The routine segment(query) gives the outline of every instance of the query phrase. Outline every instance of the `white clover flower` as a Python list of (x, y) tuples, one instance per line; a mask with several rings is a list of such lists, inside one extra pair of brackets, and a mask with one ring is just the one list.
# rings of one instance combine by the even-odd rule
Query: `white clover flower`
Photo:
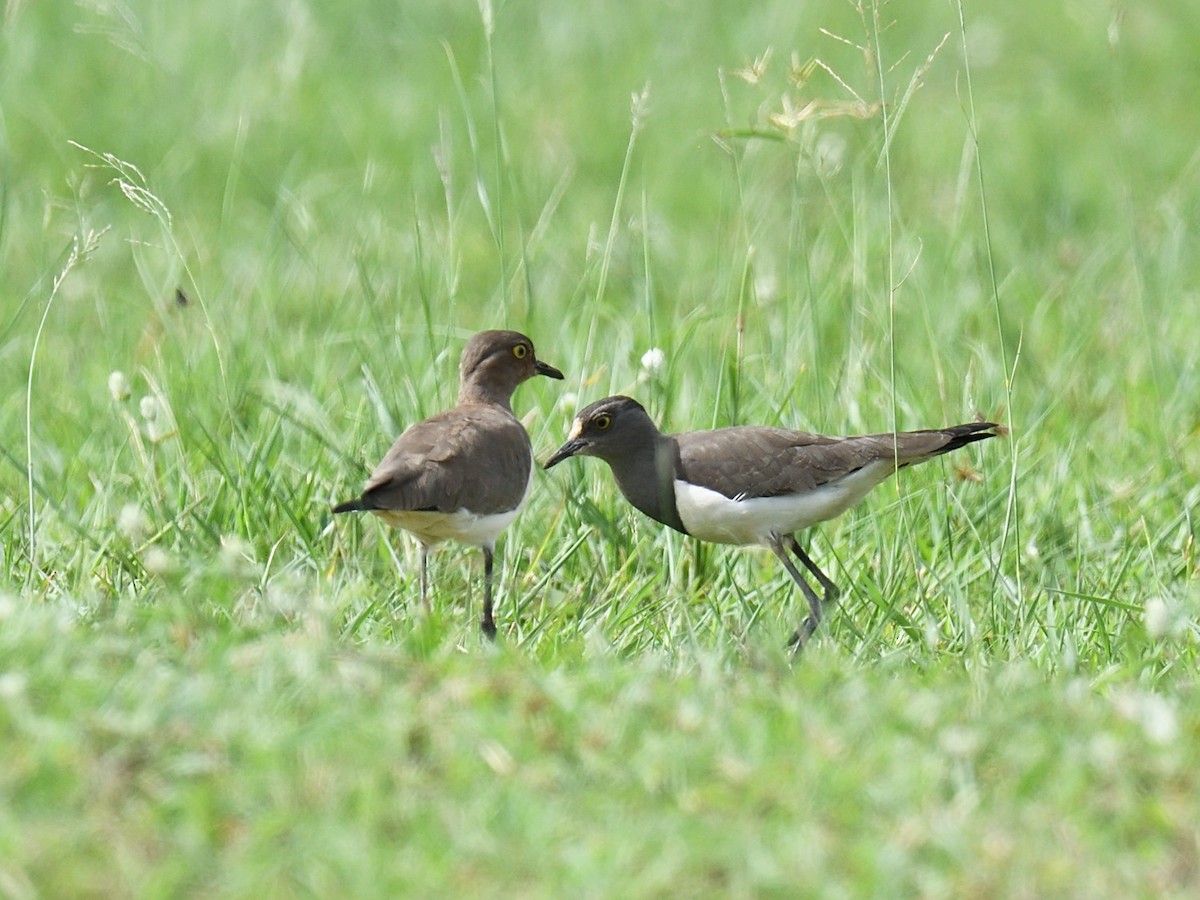
[(144, 421), (146, 433), (150, 441), (156, 444), (173, 434), (173, 423), (170, 415), (166, 414), (162, 403), (155, 395), (145, 395), (139, 402), (139, 411)]
[(257, 566), (254, 556), (254, 549), (250, 543), (235, 535), (221, 536), (218, 563), (222, 570), (229, 574), (241, 577), (249, 577), (257, 571)]
[(127, 378), (123, 372), (119, 370), (114, 370), (110, 375), (108, 379), (108, 389), (114, 401), (121, 402), (128, 400), (131, 395), (131, 386)]
[(1155, 597), (1147, 601), (1144, 610), (1144, 622), (1146, 630), (1150, 637), (1156, 640), (1164, 638), (1174, 630), (1175, 618), (1174, 612), (1163, 598)]
[(269, 609), (279, 615), (290, 617), (302, 612), (305, 606), (301, 588), (293, 583), (280, 584), (277, 579), (271, 581), (267, 586), (263, 596), (264, 605)]
[(656, 374), (662, 370), (666, 361), (665, 352), (660, 348), (656, 347), (652, 347), (643, 354), (641, 358), (641, 365), (643, 370), (650, 374)]
[(756, 275), (754, 282), (755, 293), (760, 301), (766, 302), (778, 299), (780, 292), (780, 285), (778, 277), (774, 273), (764, 272)]
[(153, 546), (146, 549), (141, 558), (142, 563), (148, 573), (152, 575), (163, 576), (169, 574), (175, 570), (175, 562), (171, 555), (159, 547)]
[(1167, 698), (1153, 694), (1147, 694), (1144, 698), (1140, 718), (1142, 726), (1148, 739), (1157, 744), (1171, 743), (1178, 735), (1179, 727), (1175, 706)]
[(665, 352), (660, 347), (652, 347), (641, 356), (641, 371), (638, 376), (639, 384), (658, 378), (665, 366), (666, 362)]
[(29, 679), (25, 673), (13, 671), (0, 675), (0, 698), (7, 700), (13, 700), (21, 696), (25, 691)]
[(1179, 723), (1175, 704), (1166, 697), (1149, 692), (1127, 689), (1114, 695), (1113, 700), (1117, 712), (1123, 717), (1140, 725), (1147, 739), (1156, 744), (1166, 744), (1175, 740), (1179, 732)]
[(573, 413), (578, 407), (578, 396), (576, 392), (566, 391), (559, 394), (558, 406), (565, 411)]
[(138, 504), (131, 503), (123, 506), (120, 511), (117, 518), (117, 530), (130, 541), (140, 541), (149, 532), (151, 523), (146, 513)]

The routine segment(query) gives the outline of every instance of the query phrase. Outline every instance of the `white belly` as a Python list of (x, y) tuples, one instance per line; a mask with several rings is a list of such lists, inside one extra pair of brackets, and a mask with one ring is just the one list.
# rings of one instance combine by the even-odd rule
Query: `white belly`
[(844, 478), (804, 493), (783, 496), (734, 500), (715, 491), (678, 480), (674, 482), (676, 503), (680, 519), (688, 533), (701, 540), (731, 544), (765, 544), (772, 534), (788, 535), (839, 515), (862, 500), (868, 492), (894, 471), (894, 465), (889, 461), (872, 463)]
[(454, 540), (472, 546), (493, 549), (497, 538), (515, 519), (520, 511), (520, 507), (503, 513), (483, 515), (473, 513), (465, 509), (448, 513), (433, 511), (398, 511), (378, 510), (374, 513), (389, 525), (409, 531), (425, 545), (435, 545), (447, 540)]
[(375, 514), (389, 525), (408, 531), (424, 544), (431, 546), (451, 539), (472, 546), (494, 549), (497, 538), (515, 519), (527, 500), (532, 482), (533, 463), (523, 496), (515, 509), (495, 514), (478, 514), (462, 508), (453, 512), (389, 510), (374, 510)]

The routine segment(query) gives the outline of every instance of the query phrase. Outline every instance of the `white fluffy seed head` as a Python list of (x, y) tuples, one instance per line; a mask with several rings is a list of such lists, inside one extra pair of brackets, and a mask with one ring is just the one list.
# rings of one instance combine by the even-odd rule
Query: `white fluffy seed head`
[(119, 370), (115, 370), (109, 375), (108, 382), (108, 389), (114, 401), (119, 402), (123, 402), (129, 399), (131, 395), (131, 386), (127, 378), (123, 372)]

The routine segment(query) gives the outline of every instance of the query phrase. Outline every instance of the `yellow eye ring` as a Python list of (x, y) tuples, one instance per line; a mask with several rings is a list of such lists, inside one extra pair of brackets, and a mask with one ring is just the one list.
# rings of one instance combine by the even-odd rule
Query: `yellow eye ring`
[(527, 355), (530, 349), (524, 344), (517, 344), (512, 349), (513, 356), (519, 360), (524, 359)]
[(613, 418), (607, 414), (601, 414), (593, 419), (592, 425), (598, 430), (605, 430), (610, 427)]

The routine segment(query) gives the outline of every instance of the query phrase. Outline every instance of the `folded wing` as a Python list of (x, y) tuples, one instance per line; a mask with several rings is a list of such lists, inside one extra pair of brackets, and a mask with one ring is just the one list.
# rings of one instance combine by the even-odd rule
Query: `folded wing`
[(367, 482), (361, 500), (367, 509), (453, 512), (468, 506), (474, 513), (488, 515), (517, 509), (526, 493), (532, 465), (532, 453), (528, 435), (518, 421), (503, 410), (483, 406), (469, 409), (456, 409), (412, 425), (396, 441)]

